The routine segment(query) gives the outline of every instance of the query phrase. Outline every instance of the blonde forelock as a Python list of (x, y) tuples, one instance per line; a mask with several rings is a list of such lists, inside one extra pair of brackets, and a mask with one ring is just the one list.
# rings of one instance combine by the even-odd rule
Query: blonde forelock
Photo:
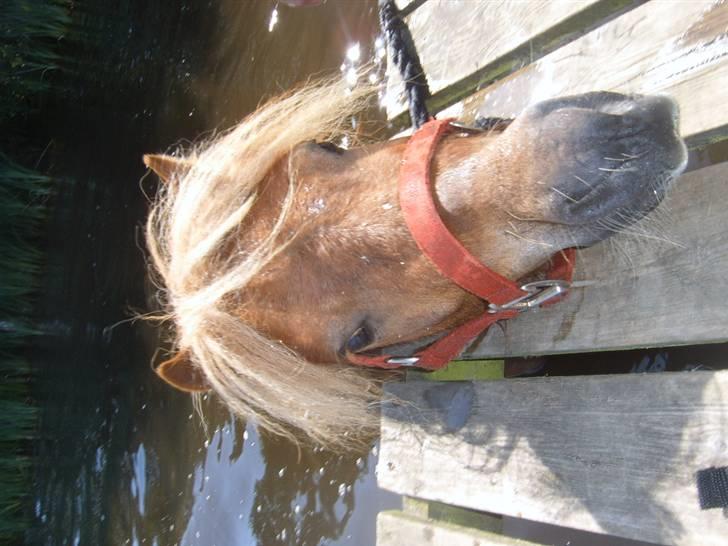
[(229, 303), (230, 295), (238, 295), (280, 249), (279, 235), (295, 189), (291, 176), (287, 198), (272, 229), (255, 248), (236, 248), (231, 242), (255, 203), (258, 188), (273, 167), (300, 143), (314, 139), (331, 139), (344, 134), (351, 117), (362, 108), (371, 92), (367, 88), (348, 93), (342, 82), (310, 85), (268, 103), (234, 128), (200, 146), (188, 155), (192, 168), (165, 184), (153, 205), (147, 224), (147, 241), (151, 260), (159, 278), (160, 295), (176, 325), (176, 348), (187, 350), (217, 395), (238, 415), (253, 420), (266, 430), (295, 439), (304, 438), (329, 446), (348, 446), (376, 432), (377, 418), (373, 409), (381, 395), (379, 383), (365, 370), (333, 364), (311, 364), (278, 342), (266, 338), (242, 320)]

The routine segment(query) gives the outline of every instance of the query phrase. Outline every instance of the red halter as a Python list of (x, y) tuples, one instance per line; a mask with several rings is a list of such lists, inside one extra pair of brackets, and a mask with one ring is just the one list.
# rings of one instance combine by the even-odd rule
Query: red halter
[(486, 314), (465, 322), (411, 357), (395, 357), (387, 354), (369, 355), (359, 353), (347, 354), (351, 363), (370, 367), (391, 368), (412, 366), (433, 370), (442, 368), (458, 355), (474, 338), (498, 320), (512, 318), (522, 311), (561, 299), (571, 284), (575, 257), (575, 249), (566, 249), (553, 256), (551, 269), (547, 280), (520, 285), (502, 276), (485, 266), (465, 248), (449, 230), (439, 216), (433, 197), (429, 167), (438, 142), (442, 136), (453, 129), (449, 119), (427, 121), (409, 140), (404, 153), (398, 186), (400, 205), (407, 225), (419, 248), (442, 274), (466, 290), (489, 303)]

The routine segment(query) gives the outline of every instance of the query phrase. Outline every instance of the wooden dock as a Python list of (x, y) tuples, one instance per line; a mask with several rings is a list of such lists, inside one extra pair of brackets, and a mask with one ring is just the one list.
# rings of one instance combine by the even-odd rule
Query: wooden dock
[[(728, 545), (728, 509), (700, 507), (696, 473), (728, 466), (728, 370), (453, 382), (424, 380), (415, 373), (404, 383), (389, 384), (388, 390), (399, 402), (384, 406), (378, 477), (380, 486), (406, 496), (404, 511), (379, 514), (377, 542), (381, 545), (525, 544), (500, 534), (504, 515), (612, 536), (670, 545), (721, 546)], [(433, 92), (429, 110), (471, 121), (477, 116), (513, 117), (530, 104), (556, 96), (598, 90), (634, 93), (669, 93), (681, 107), (681, 133), (693, 151), (728, 139), (728, 3), (724, 0), (583, 0), (521, 1), (427, 0), (406, 16)], [(476, 359), (728, 342), (728, 162), (713, 163), (683, 175), (665, 205), (660, 230), (638, 224), (629, 231), (650, 233), (651, 242), (625, 234), (581, 253), (576, 280), (590, 281), (557, 306), (522, 315), (489, 333), (463, 356)], [(396, 128), (408, 126), (406, 107), (399, 97), (403, 83), (390, 68), (387, 99), (388, 116)]]

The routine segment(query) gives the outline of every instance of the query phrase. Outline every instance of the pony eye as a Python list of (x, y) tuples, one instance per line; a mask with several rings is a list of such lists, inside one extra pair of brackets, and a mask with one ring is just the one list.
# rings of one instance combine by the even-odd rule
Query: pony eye
[(346, 350), (349, 352), (354, 353), (371, 344), (373, 337), (367, 326), (363, 324), (355, 331), (346, 343)]
[(345, 150), (332, 142), (328, 141), (321, 142), (315, 142), (320, 148), (329, 152), (339, 154), (343, 154)]

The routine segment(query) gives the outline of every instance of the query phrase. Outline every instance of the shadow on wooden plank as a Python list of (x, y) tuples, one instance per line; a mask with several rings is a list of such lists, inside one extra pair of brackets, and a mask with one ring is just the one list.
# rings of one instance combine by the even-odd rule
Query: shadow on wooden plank
[(700, 510), (695, 478), (697, 470), (728, 465), (728, 372), (693, 372), (640, 375), (600, 376), (435, 384), (427, 382), (388, 385), (389, 392), (407, 403), (387, 405), (383, 412), (381, 449), (378, 472), (380, 486), (402, 494), (522, 518), (657, 543), (703, 546), (723, 546), (728, 532), (728, 520), (719, 509)]

